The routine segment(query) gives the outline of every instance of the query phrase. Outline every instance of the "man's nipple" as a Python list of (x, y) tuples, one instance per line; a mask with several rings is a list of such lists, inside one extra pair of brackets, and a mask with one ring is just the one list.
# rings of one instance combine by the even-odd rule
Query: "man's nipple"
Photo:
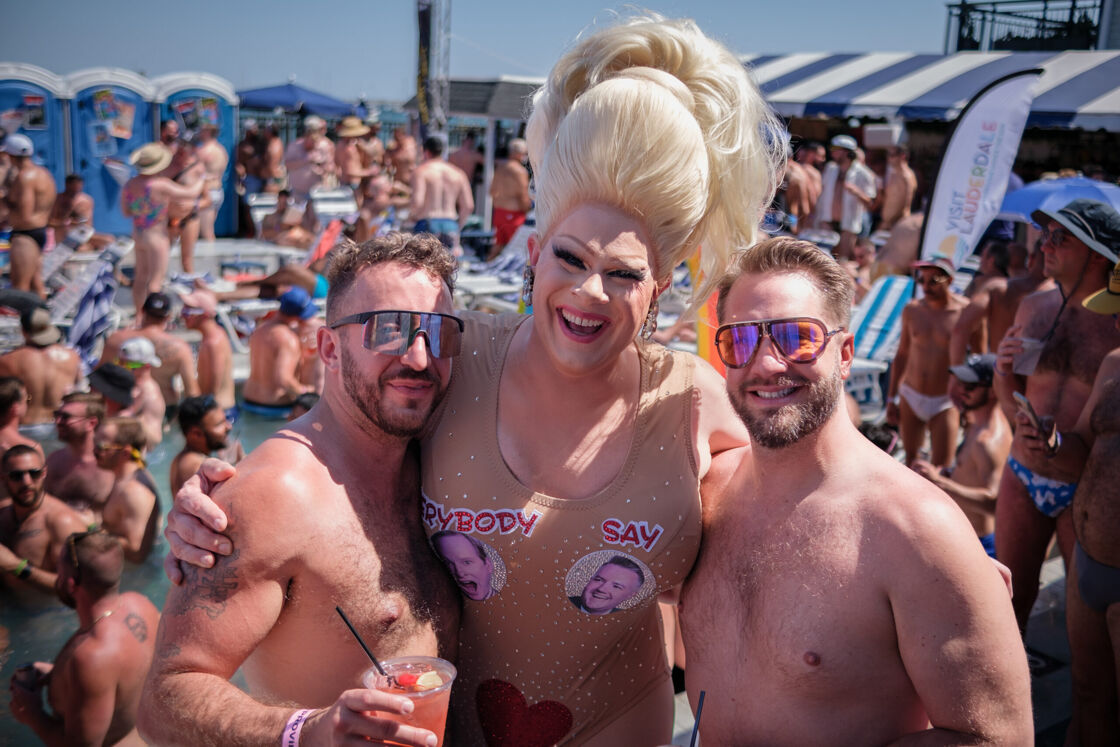
[(820, 655), (812, 651), (807, 651), (804, 655), (803, 659), (807, 665), (815, 667), (820, 665), (821, 661)]

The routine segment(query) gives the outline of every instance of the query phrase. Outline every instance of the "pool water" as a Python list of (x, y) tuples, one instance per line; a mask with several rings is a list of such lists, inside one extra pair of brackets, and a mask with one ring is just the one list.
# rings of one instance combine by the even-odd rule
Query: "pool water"
[[(52, 661), (67, 639), (78, 627), (77, 613), (57, 600), (47, 600), (33, 605), (13, 599), (0, 590), (0, 624), (9, 630), (11, 650), (0, 670), (0, 680), (5, 694), (0, 712), (0, 747), (42, 744), (37, 736), (29, 729), (13, 719), (6, 694), (11, 677), (20, 665), (33, 661)], [(142, 592), (158, 607), (162, 608), (170, 583), (162, 570), (162, 561), (167, 549), (166, 541), (161, 535), (148, 560), (142, 565), (126, 565), (121, 590)], [(169, 488), (169, 466), (174, 457), (183, 447), (183, 437), (175, 423), (160, 446), (150, 454), (148, 467), (160, 489), (159, 502), (165, 517), (171, 503)], [(264, 418), (250, 413), (243, 413), (232, 434), (241, 440), (246, 452), (254, 448), (285, 423), (281, 420)], [(49, 453), (61, 445), (56, 441), (43, 442), (44, 449)]]

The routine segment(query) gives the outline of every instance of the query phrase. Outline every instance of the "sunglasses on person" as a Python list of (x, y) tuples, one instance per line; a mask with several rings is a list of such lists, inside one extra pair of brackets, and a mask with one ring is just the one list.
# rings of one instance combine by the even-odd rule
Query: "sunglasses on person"
[(950, 280), (949, 276), (942, 272), (938, 271), (933, 271), (926, 273), (919, 272), (916, 277), (916, 282), (920, 285), (926, 286), (930, 285), (934, 286), (946, 283)]
[(809, 363), (819, 358), (829, 340), (836, 334), (845, 330), (844, 326), (830, 331), (822, 321), (811, 318), (788, 318), (732, 323), (718, 328), (715, 339), (719, 357), (728, 368), (742, 368), (750, 364), (760, 348), (764, 336), (769, 338), (775, 350), (786, 360), (793, 363)]
[(22, 482), (25, 475), (30, 475), (33, 480), (38, 480), (44, 475), (44, 468), (25, 469), (24, 470), (14, 469), (7, 472), (8, 479), (15, 482)]
[(75, 576), (80, 570), (80, 564), (77, 552), (77, 547), (80, 542), (89, 537), (101, 533), (102, 529), (98, 528), (80, 532), (72, 533), (67, 539), (66, 543), (68, 559), (75, 572)]
[(424, 335), (431, 355), (437, 358), (449, 358), (457, 356), (460, 351), (464, 325), (462, 320), (454, 316), (436, 313), (393, 310), (365, 312), (341, 318), (328, 326), (332, 329), (351, 324), (363, 324), (362, 347), (381, 354), (399, 356), (404, 355), (412, 345), (418, 335)]
[(1047, 227), (1041, 227), (1040, 232), (1043, 242), (1053, 247), (1059, 247), (1063, 245), (1067, 239), (1072, 235), (1071, 232), (1063, 227), (1059, 227), (1052, 230)]
[(89, 416), (85, 414), (74, 413), (61, 410), (57, 410), (53, 412), (53, 416), (56, 421), (67, 422), (74, 420), (80, 420), (88, 418)]

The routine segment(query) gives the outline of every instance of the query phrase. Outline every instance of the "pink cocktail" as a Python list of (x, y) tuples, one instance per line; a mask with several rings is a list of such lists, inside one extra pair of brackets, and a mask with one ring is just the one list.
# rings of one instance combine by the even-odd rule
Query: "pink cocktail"
[(365, 687), (408, 697), (413, 701), (414, 711), (406, 716), (378, 711), (379, 716), (435, 733), (438, 740), (437, 747), (442, 747), (451, 687), (456, 675), (456, 669), (451, 663), (439, 658), (422, 656), (407, 656), (380, 661), (382, 666), (393, 681), (389, 681), (374, 668), (368, 669), (363, 675), (362, 682)]

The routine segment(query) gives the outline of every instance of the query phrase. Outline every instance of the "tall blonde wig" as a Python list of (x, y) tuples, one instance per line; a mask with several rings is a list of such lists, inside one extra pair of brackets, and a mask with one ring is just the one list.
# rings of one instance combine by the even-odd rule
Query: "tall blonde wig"
[(729, 265), (731, 253), (754, 244), (761, 215), (773, 197), (787, 156), (784, 131), (741, 64), (724, 46), (705, 36), (691, 20), (668, 20), (649, 13), (597, 31), (581, 40), (556, 63), (544, 87), (537, 92), (526, 132), (536, 183), (537, 231), (548, 237), (551, 227), (577, 205), (592, 202), (610, 204), (643, 219), (654, 245), (658, 281), (668, 278), (674, 267), (703, 247), (701, 266), (706, 280), (694, 290), (693, 300), (704, 299)]

